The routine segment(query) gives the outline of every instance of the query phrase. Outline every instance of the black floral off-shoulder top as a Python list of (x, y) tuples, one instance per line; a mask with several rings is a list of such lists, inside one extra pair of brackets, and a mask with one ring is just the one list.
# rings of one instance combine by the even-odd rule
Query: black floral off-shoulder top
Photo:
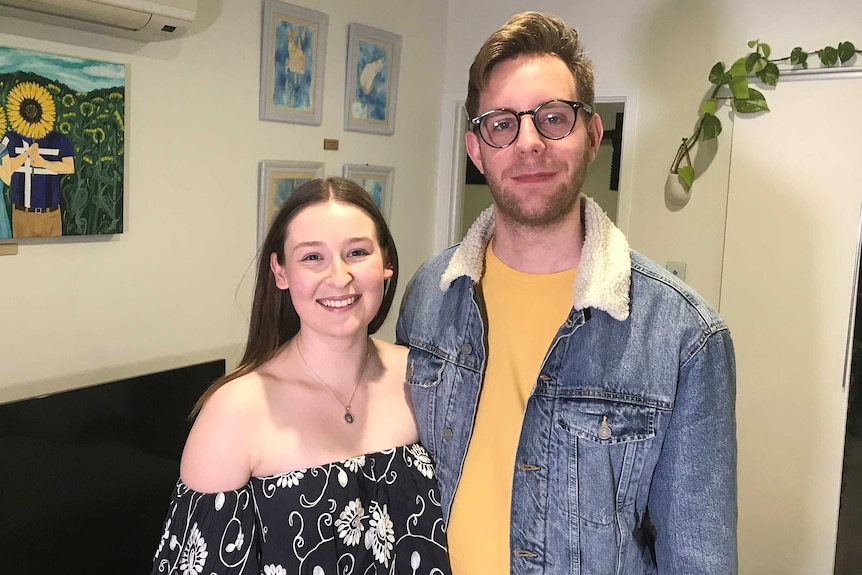
[(192, 490), (178, 480), (154, 560), (152, 574), (204, 575), (251, 574), (368, 575), (389, 573), (450, 575), (445, 535), (433, 464), (426, 450), (417, 443), (319, 466), (267, 477), (255, 477), (239, 490), (206, 495)]

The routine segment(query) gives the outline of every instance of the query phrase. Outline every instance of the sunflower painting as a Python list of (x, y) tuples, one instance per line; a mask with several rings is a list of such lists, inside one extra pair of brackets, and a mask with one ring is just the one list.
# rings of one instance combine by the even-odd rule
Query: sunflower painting
[(0, 239), (29, 237), (90, 235), (123, 233), (124, 128), (125, 108), (125, 65), (0, 47), (0, 199)]

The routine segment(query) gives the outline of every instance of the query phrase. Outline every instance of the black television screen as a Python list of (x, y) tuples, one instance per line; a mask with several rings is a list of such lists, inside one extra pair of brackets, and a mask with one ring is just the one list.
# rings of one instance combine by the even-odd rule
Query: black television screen
[(180, 456), (190, 425), (188, 415), (195, 401), (210, 383), (225, 373), (225, 359), (0, 405), (0, 572), (17, 575), (52, 573), (63, 575), (89, 574), (93, 575), (149, 573), (179, 469)]

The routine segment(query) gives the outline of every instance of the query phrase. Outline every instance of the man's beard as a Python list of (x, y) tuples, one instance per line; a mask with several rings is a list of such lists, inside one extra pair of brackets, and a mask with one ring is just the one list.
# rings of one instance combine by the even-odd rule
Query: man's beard
[(544, 203), (539, 209), (528, 211), (524, 209), (524, 205), (529, 202), (506, 189), (499, 180), (486, 173), (486, 179), (492, 195), (498, 216), (508, 222), (526, 227), (542, 227), (552, 225), (561, 221), (568, 217), (575, 208), (584, 180), (588, 161), (585, 152), (583, 160), (576, 168), (567, 182), (563, 182), (550, 194), (546, 196)]

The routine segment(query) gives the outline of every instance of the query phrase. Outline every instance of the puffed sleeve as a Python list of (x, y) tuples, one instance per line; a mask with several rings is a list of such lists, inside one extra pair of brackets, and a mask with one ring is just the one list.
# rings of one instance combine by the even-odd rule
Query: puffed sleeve
[(210, 494), (201, 493), (190, 489), (180, 480), (176, 484), (154, 560), (151, 575), (179, 575), (187, 573), (202, 573), (220, 575), (256, 575), (260, 573), (258, 562), (258, 527), (251, 488), (247, 485), (239, 490)]

